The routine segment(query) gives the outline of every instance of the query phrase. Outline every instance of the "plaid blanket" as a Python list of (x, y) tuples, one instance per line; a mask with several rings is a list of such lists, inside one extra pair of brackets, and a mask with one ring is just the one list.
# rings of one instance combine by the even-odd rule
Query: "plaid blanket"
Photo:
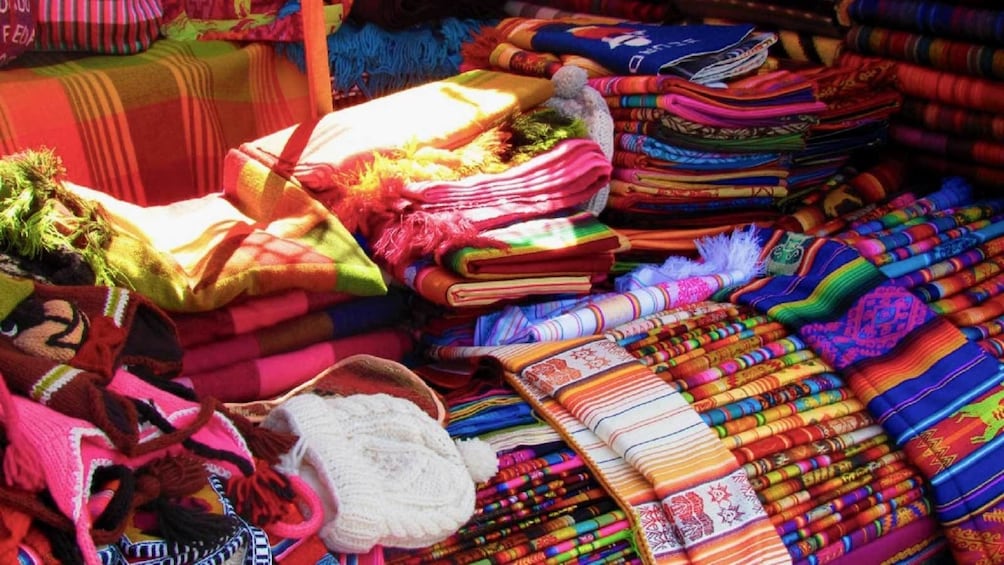
[(218, 191), (222, 182), (223, 158), (229, 148), (306, 119), (310, 112), (306, 76), (264, 44), (241, 45), (217, 41), (183, 42), (162, 39), (140, 54), (79, 57), (42, 53), (25, 55), (0, 75), (0, 151), (6, 154), (42, 146), (52, 148), (63, 160), (72, 181), (139, 205), (165, 204)]

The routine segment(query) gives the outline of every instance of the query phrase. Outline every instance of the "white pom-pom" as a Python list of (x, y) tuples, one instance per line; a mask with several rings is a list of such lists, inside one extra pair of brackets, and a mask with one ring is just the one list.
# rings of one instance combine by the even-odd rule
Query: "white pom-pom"
[(565, 65), (556, 71), (552, 77), (555, 95), (562, 98), (571, 99), (578, 98), (582, 93), (587, 82), (588, 76), (585, 70), (579, 67), (569, 65)]
[(486, 481), (493, 477), (498, 471), (498, 460), (494, 449), (486, 442), (477, 438), (467, 439), (459, 439), (455, 441), (456, 445), (473, 480), (478, 483)]

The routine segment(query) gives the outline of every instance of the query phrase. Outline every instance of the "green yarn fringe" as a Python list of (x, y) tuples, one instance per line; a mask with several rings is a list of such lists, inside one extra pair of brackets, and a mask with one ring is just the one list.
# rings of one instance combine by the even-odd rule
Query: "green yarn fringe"
[(58, 251), (78, 253), (94, 272), (96, 285), (115, 286), (117, 270), (109, 264), (105, 253), (113, 234), (112, 228), (102, 215), (98, 205), (71, 192), (60, 181), (66, 173), (61, 160), (51, 149), (39, 149), (8, 155), (0, 159), (0, 249), (30, 259), (38, 259), (45, 252)]

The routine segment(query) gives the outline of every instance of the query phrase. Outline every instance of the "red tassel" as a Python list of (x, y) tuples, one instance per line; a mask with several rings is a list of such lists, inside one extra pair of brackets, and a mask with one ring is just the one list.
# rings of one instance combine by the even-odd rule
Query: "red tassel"
[(461, 44), (460, 50), (461, 60), (458, 71), (463, 72), (475, 69), (491, 69), (490, 57), (495, 48), (506, 39), (495, 26), (483, 26), (478, 32), (474, 34), (472, 39)]
[(288, 478), (278, 473), (270, 466), (262, 462), (257, 462), (255, 472), (248, 476), (235, 476), (228, 481), (226, 489), (228, 497), (233, 501), (235, 510), (243, 517), (261, 528), (280, 521), (288, 521), (295, 511), (294, 503), (295, 493)]
[(234, 424), (243, 437), (250, 451), (254, 457), (261, 459), (270, 465), (277, 464), (281, 455), (288, 453), (299, 438), (294, 434), (272, 430), (257, 425), (239, 414), (233, 413), (227, 410), (221, 404), (220, 409)]
[(208, 482), (208, 473), (201, 459), (184, 454), (179, 454), (172, 457), (162, 457), (149, 462), (140, 469), (137, 474), (155, 478), (159, 484), (159, 495), (169, 498), (174, 498), (194, 494), (204, 487)]

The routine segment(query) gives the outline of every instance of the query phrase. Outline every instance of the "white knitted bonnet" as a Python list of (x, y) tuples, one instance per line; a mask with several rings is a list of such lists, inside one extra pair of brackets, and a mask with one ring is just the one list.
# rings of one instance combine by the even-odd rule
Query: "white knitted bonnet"
[(267, 428), (290, 432), (299, 436), (301, 440), (280, 464), (284, 471), (299, 474), (317, 493), (324, 503), (325, 515), (319, 536), (330, 551), (350, 553), (365, 553), (377, 545), (405, 548), (424, 547), (445, 539), (470, 519), (474, 511), (476, 481), (488, 480), (497, 470), (497, 460), (491, 446), (480, 440), (455, 442), (441, 425), (411, 401), (381, 393), (325, 397), (310, 393), (293, 397), (272, 411), (261, 425)]

